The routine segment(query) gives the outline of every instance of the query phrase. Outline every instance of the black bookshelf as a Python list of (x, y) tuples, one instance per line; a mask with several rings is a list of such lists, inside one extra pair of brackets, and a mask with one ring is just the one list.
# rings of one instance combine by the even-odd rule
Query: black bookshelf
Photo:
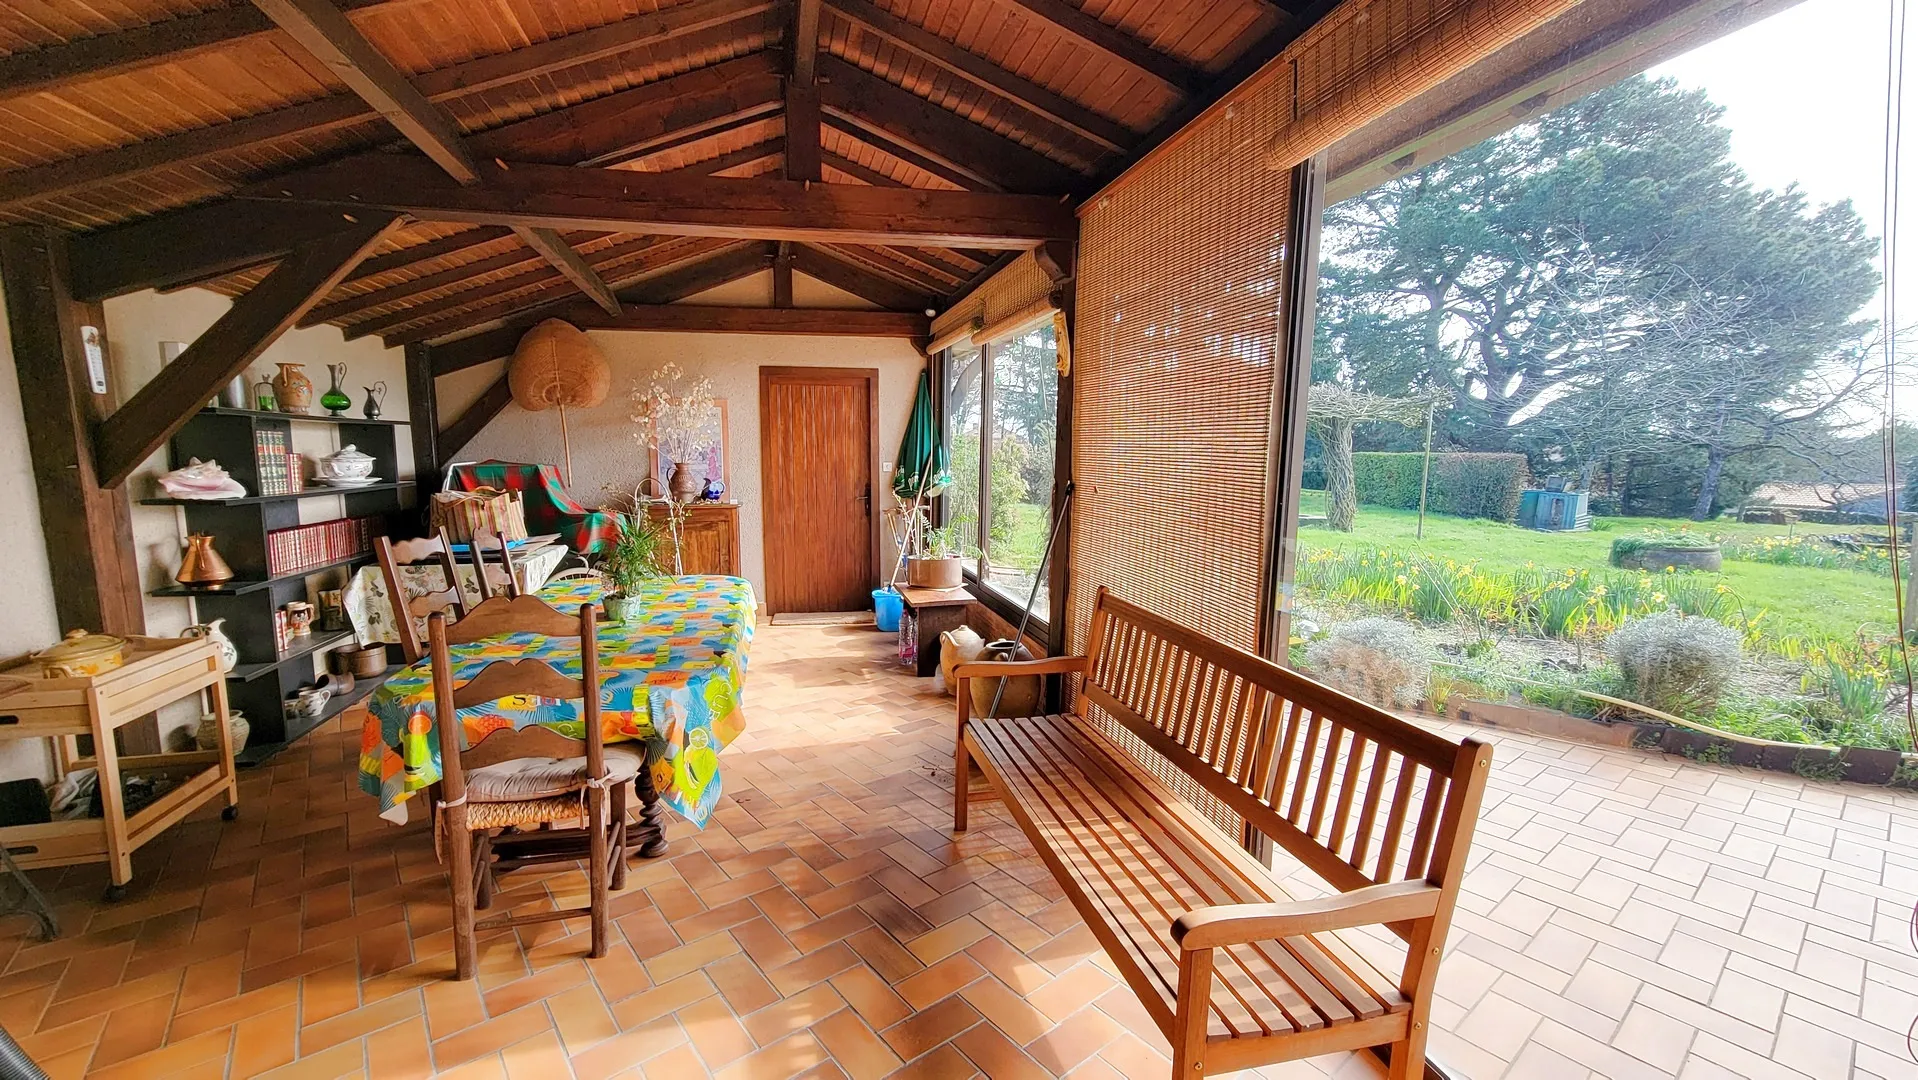
[(261, 490), (261, 478), (255, 448), (262, 430), (284, 433), (290, 447), (294, 425), (326, 425), (335, 429), (337, 446), (352, 445), (375, 460), (373, 475), (388, 479), (358, 488), (330, 488), (310, 481), (302, 492), (218, 500), (155, 498), (141, 500), (144, 505), (179, 507), (189, 532), (212, 534), (215, 548), (235, 572), (235, 578), (217, 587), (199, 588), (171, 585), (151, 591), (150, 596), (193, 598), (201, 623), (224, 618), (224, 630), (238, 648), (239, 662), (227, 680), (229, 703), (249, 717), (252, 733), (241, 763), (257, 764), (369, 693), (382, 679), (360, 680), (352, 694), (329, 702), (327, 713), (318, 720), (289, 720), (283, 704), (316, 680), (313, 659), (354, 640), (350, 632), (315, 630), (287, 641), (285, 649), (275, 648), (274, 613), (295, 600), (313, 600), (320, 589), (344, 587), (348, 575), (374, 558), (370, 552), (288, 573), (271, 573), (268, 564), (269, 533), (314, 522), (300, 519), (304, 501), (324, 497), (340, 498), (345, 518), (376, 518), (377, 531), (390, 533), (406, 510), (413, 484), (397, 480), (399, 444), (406, 421), (278, 413), (246, 409), (206, 408), (197, 413), (169, 442), (169, 455), (174, 468), (192, 459), (215, 460), (250, 493)]

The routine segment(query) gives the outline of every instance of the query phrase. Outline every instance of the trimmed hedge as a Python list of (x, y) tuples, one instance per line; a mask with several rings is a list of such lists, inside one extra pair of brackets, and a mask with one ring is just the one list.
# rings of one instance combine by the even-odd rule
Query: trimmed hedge
[[(1529, 480), (1526, 457), (1517, 453), (1464, 453), (1433, 454), (1427, 505), (1430, 512), (1511, 523), (1516, 520), (1521, 494)], [(1354, 454), (1354, 478), (1357, 500), (1364, 504), (1411, 510), (1418, 508), (1423, 454), (1416, 452), (1360, 452)]]

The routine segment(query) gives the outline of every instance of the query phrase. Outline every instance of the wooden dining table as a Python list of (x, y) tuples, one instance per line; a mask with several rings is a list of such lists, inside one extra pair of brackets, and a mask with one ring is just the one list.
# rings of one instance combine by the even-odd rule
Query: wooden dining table
[[(756, 617), (756, 600), (750, 582), (734, 577), (698, 576), (665, 579), (649, 589), (644, 615), (625, 622), (601, 621), (598, 630), (602, 734), (606, 742), (646, 741), (648, 767), (638, 783), (642, 831), (654, 834), (641, 853), (656, 854), (664, 849), (657, 813), (662, 804), (703, 828), (724, 790), (719, 752), (744, 730), (743, 694), (748, 652)], [(435, 714), (430, 658), (396, 673), (370, 697), (362, 730), (359, 768), (361, 789), (379, 799), (383, 818), (404, 823), (411, 796), (439, 781), (442, 726)], [(582, 737), (579, 702), (515, 696), (458, 711), (462, 747), (471, 747), (493, 730), (539, 725), (576, 739)], [(493, 661), (537, 658), (576, 678), (582, 669), (579, 639), (516, 632), (450, 648), (454, 683), (465, 682)], [(537, 594), (562, 611), (572, 612), (585, 602), (602, 602), (604, 585), (595, 579), (553, 582)]]

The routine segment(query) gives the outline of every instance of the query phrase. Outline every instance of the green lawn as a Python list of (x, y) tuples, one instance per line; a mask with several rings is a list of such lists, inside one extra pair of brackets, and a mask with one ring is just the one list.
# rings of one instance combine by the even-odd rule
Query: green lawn
[[(1787, 527), (1726, 521), (1699, 524), (1679, 519), (1633, 518), (1596, 518), (1593, 531), (1560, 533), (1542, 532), (1481, 520), (1427, 514), (1422, 541), (1416, 537), (1417, 512), (1360, 506), (1354, 532), (1345, 535), (1311, 523), (1300, 528), (1299, 543), (1303, 551), (1367, 545), (1479, 563), (1482, 567), (1519, 567), (1530, 561), (1548, 569), (1608, 567), (1612, 538), (1650, 528), (1691, 530), (1734, 538), (1784, 535)], [(1875, 634), (1891, 634), (1896, 624), (1891, 578), (1857, 571), (1724, 560), (1724, 581), (1742, 597), (1749, 612), (1766, 609), (1782, 630), (1806, 635), (1849, 637), (1862, 629)], [(1306, 515), (1323, 514), (1323, 492), (1308, 492), (1300, 510)], [(1799, 524), (1794, 532), (1857, 532), (1859, 527)]]

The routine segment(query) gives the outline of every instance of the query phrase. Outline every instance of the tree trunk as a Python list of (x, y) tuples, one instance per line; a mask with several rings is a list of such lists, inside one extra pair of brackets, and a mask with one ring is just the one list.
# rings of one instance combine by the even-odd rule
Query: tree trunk
[(1691, 514), (1691, 520), (1703, 522), (1710, 519), (1726, 458), (1724, 450), (1715, 447), (1708, 449), (1707, 466), (1702, 479), (1700, 493)]
[(1357, 505), (1354, 480), (1353, 443), (1353, 423), (1350, 419), (1328, 417), (1321, 420), (1324, 451), (1323, 465), (1326, 481), (1327, 524), (1329, 528), (1343, 532), (1353, 532)]

